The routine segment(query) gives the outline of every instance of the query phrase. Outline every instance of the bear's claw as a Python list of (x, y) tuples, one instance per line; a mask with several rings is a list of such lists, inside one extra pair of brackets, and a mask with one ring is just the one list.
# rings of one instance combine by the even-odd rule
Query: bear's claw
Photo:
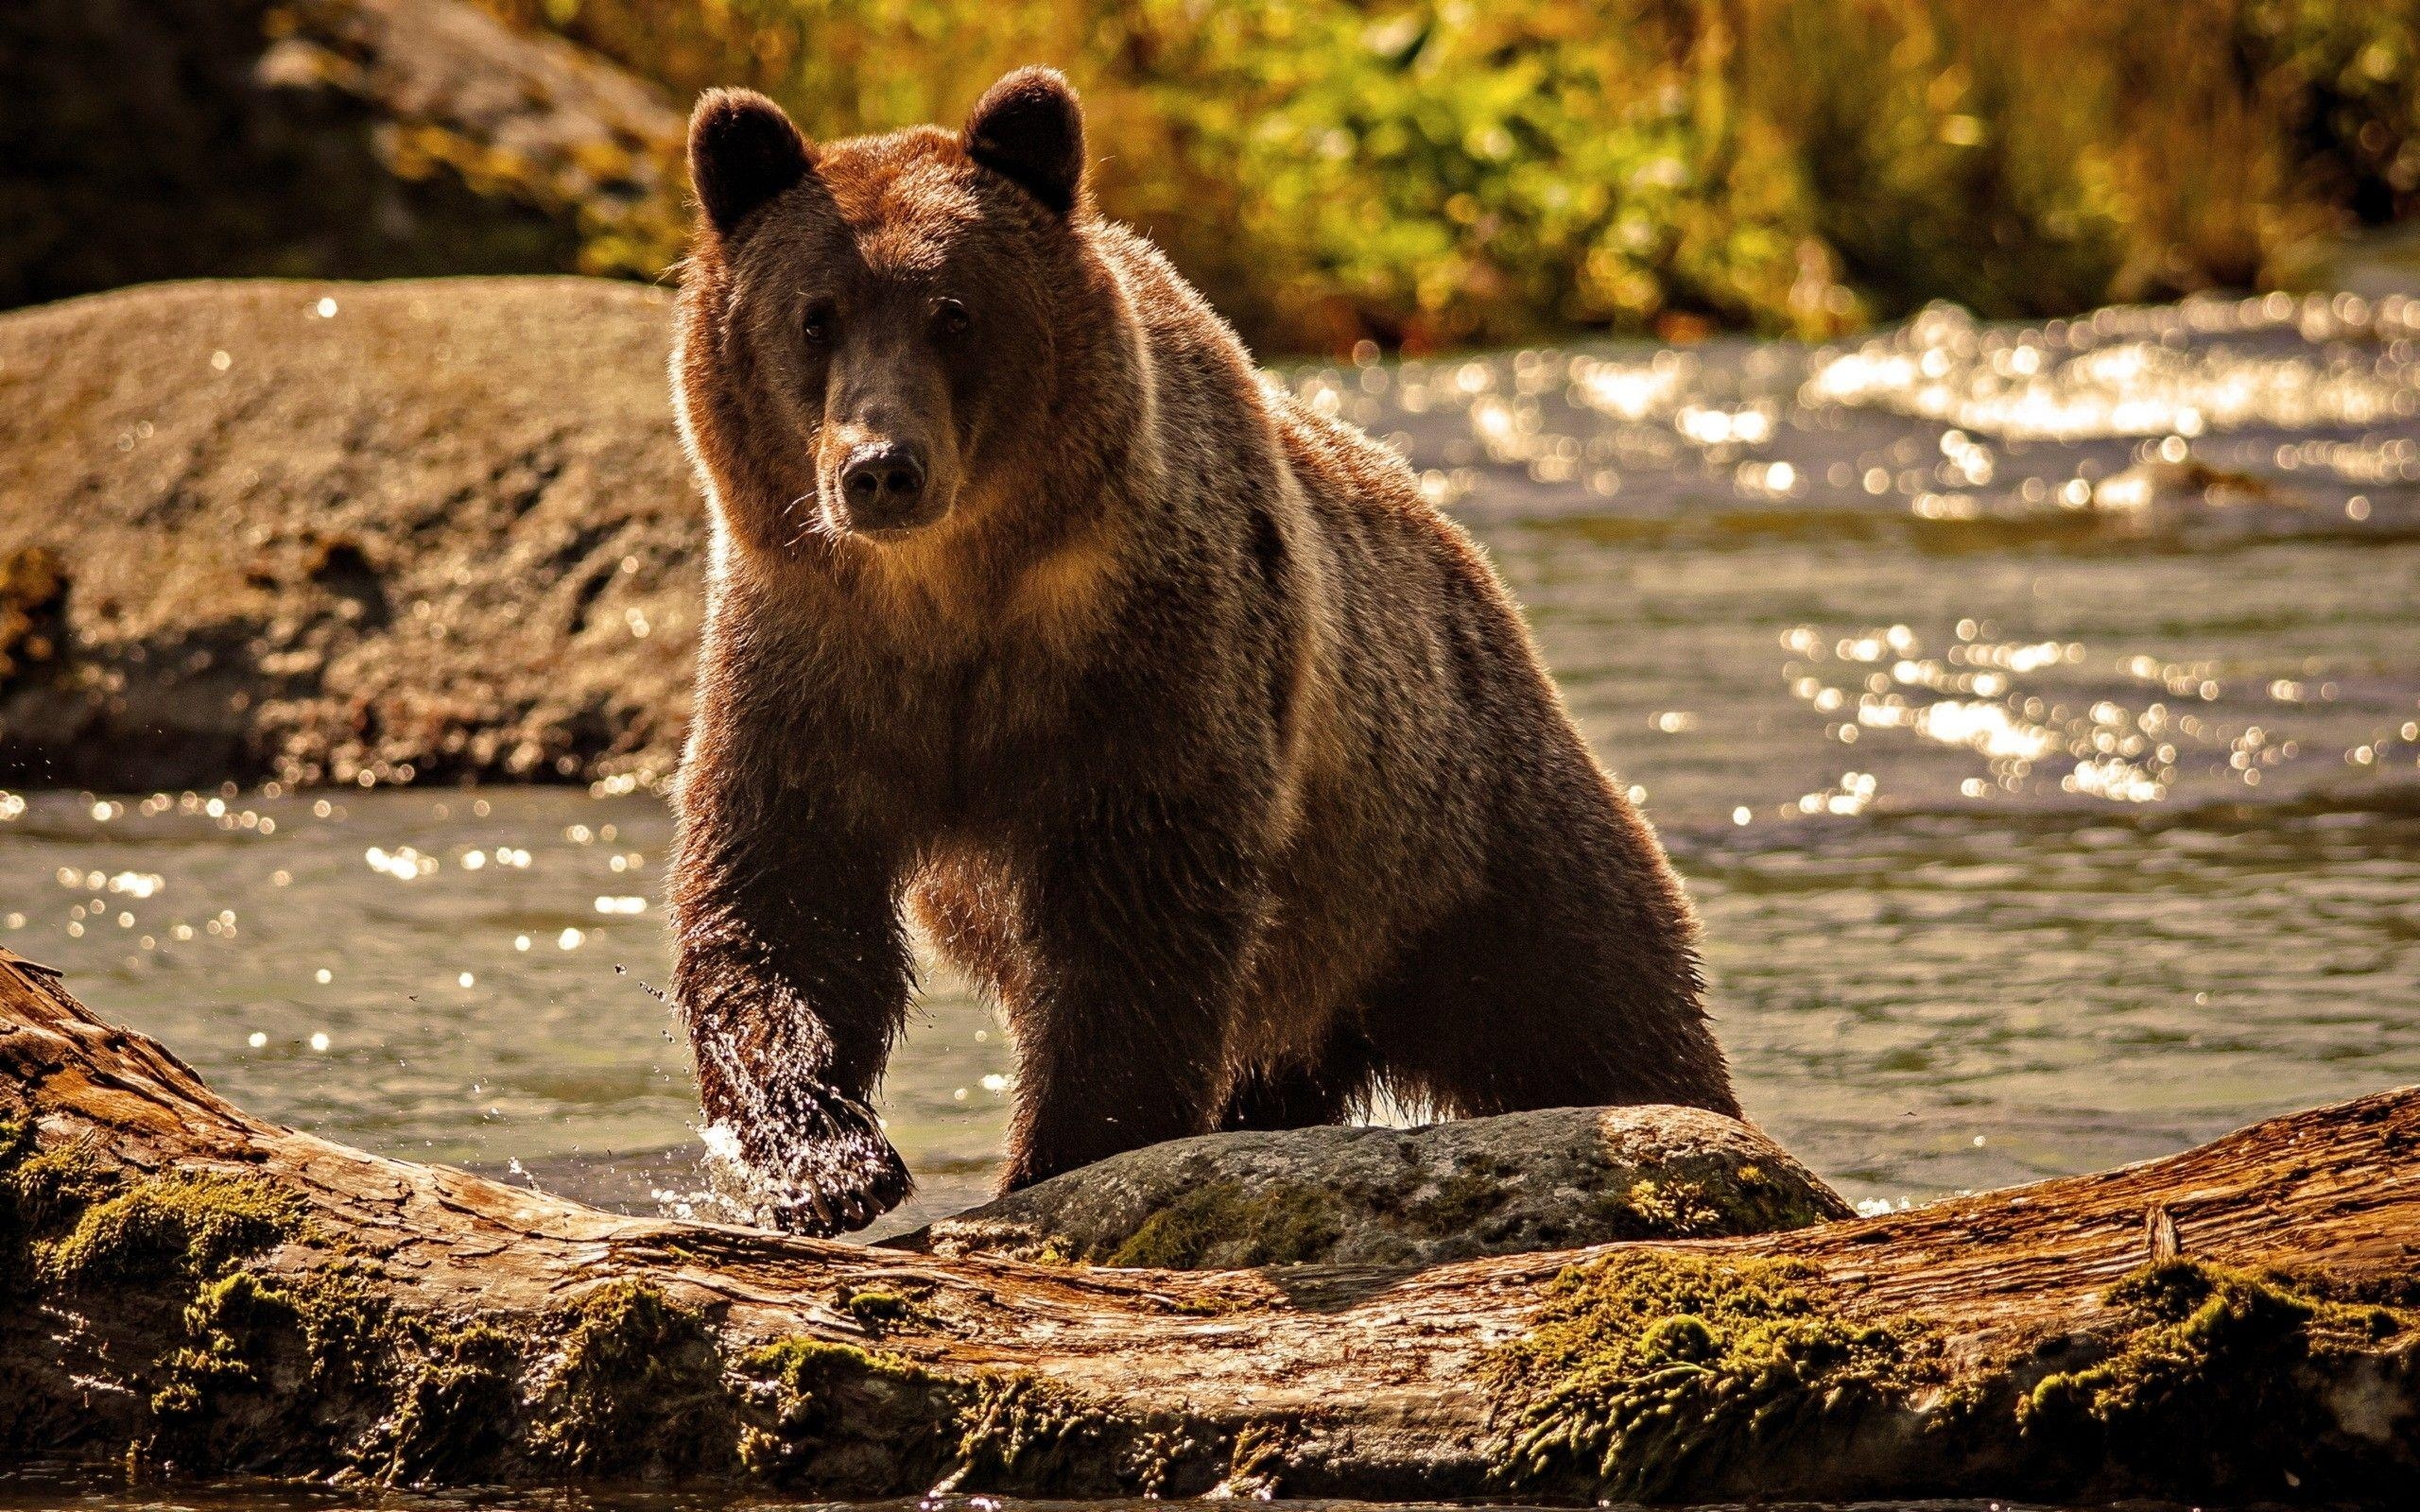
[(826, 1173), (811, 1182), (799, 1184), (785, 1192), (768, 1192), (768, 1213), (771, 1226), (785, 1232), (814, 1237), (829, 1237), (860, 1229), (902, 1202), (912, 1190), (912, 1178), (894, 1148), (877, 1136), (878, 1149), (853, 1150), (841, 1158), (854, 1167), (843, 1176), (826, 1165)]
[(913, 1189), (913, 1178), (870, 1108), (838, 1090), (802, 1080), (788, 1080), (775, 1086), (757, 1088), (755, 1116), (719, 1122), (731, 1139), (730, 1162), (740, 1170), (760, 1220), (786, 1232), (824, 1238), (860, 1228), (899, 1204)]

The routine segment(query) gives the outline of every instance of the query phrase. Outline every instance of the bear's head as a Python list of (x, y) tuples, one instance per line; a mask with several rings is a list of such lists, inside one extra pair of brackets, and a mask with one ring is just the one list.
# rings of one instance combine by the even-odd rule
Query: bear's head
[(689, 131), (690, 168), (701, 215), (686, 279), (675, 382), (686, 432), (733, 532), (757, 551), (793, 555), (837, 541), (890, 544), (1028, 491), (1050, 459), (1054, 408), (1071, 372), (1070, 348), (1098, 340), (1099, 301), (1115, 295), (1087, 248), (1083, 125), (1076, 94), (1056, 71), (1027, 67), (997, 81), (957, 133), (927, 128), (825, 144), (811, 144), (774, 102), (747, 91), (716, 91), (698, 102)]

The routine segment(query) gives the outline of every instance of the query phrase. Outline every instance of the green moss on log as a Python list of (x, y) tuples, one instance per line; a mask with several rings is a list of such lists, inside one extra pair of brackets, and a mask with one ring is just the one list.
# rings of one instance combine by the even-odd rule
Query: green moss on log
[(954, 1456), (957, 1467), (942, 1487), (1036, 1496), (1154, 1498), (1200, 1493), (1209, 1487), (1231, 1447), (1228, 1437), (1204, 1424), (1171, 1414), (1136, 1416), (1039, 1374), (1018, 1371), (987, 1373), (977, 1378)]
[(87, 1135), (43, 1150), (37, 1145), (35, 1125), (26, 1121), (15, 1138), (16, 1150), (8, 1161), (0, 1161), (0, 1205), (6, 1205), (9, 1222), (26, 1238), (60, 1229), (88, 1206), (119, 1191), (123, 1183), (119, 1175), (99, 1160), (97, 1143)]
[(201, 1284), (183, 1313), (184, 1343), (164, 1352), (154, 1370), (153, 1431), (140, 1457), (182, 1468), (248, 1470), (348, 1468), (347, 1433), (330, 1433), (332, 1426), (368, 1423), (384, 1417), (390, 1398), (398, 1339), (386, 1299), (350, 1262), (287, 1276), (239, 1268)]
[(623, 1279), (597, 1287), (563, 1310), (558, 1321), (562, 1346), (540, 1380), (531, 1445), (539, 1459), (581, 1476), (678, 1477), (724, 1471), (735, 1462), (738, 1427), (735, 1400), (726, 1383), (718, 1333), (700, 1312), (676, 1303), (656, 1285)]
[[(69, 1285), (176, 1279), (197, 1280), (216, 1276), (234, 1262), (266, 1251), (302, 1232), (303, 1208), (295, 1195), (261, 1178), (179, 1172), (147, 1178), (83, 1210), (73, 1230), (45, 1248), (41, 1260), (49, 1273)], [(39, 1159), (18, 1172), (22, 1179), (42, 1163)], [(71, 1173), (60, 1172), (64, 1183), (75, 1180)]]
[(2095, 1364), (2045, 1376), (2018, 1400), (2017, 1422), (2036, 1451), (2080, 1482), (2221, 1497), (2363, 1494), (2371, 1484), (2359, 1467), (2371, 1448), (2414, 1430), (2394, 1421), (2393, 1376), (2415, 1372), (2414, 1352), (2395, 1346), (2420, 1327), (2420, 1316), (2390, 1307), (2331, 1301), (2279, 1273), (2257, 1274), (2181, 1258), (2148, 1267), (2112, 1288), (2104, 1297), (2131, 1325)]
[(1844, 1317), (1816, 1269), (1794, 1261), (1643, 1253), (1618, 1254), (1561, 1274), (1529, 1333), (1499, 1352), (1490, 1370), (1509, 1424), (1497, 1473), (1507, 1489), (1559, 1495), (1651, 1500), (1750, 1449), (1767, 1450), (1828, 1422), (1839, 1423), (1940, 1374), (1937, 1343), (1917, 1325), (1881, 1326)]
[(917, 1312), (914, 1302), (904, 1294), (882, 1288), (843, 1289), (838, 1297), (839, 1307), (861, 1325), (874, 1332), (916, 1318)]
[(751, 1475), (786, 1488), (847, 1497), (908, 1496), (923, 1491), (942, 1472), (961, 1433), (959, 1420), (973, 1394), (967, 1384), (938, 1376), (896, 1355), (799, 1336), (758, 1349), (742, 1359), (739, 1374), (752, 1387), (736, 1452)]
[(401, 1363), (393, 1408), (354, 1458), (360, 1470), (381, 1484), (459, 1484), (491, 1469), (512, 1440), (521, 1418), (518, 1384), (524, 1360), (520, 1339), (482, 1321), (450, 1328), (413, 1320), (404, 1324), (417, 1345)]
[(942, 1375), (893, 1354), (800, 1336), (748, 1353), (738, 1368), (748, 1397), (738, 1455), (750, 1475), (789, 1490), (853, 1499), (910, 1496), (934, 1488), (1069, 1496), (1149, 1495), (1205, 1489), (1216, 1481), (1225, 1436), (1182, 1418), (1140, 1419), (1070, 1387), (1028, 1372), (982, 1371), (964, 1376)]
[(25, 1206), (19, 1193), (19, 1171), (27, 1157), (35, 1152), (33, 1125), (23, 1117), (0, 1116), (0, 1300), (14, 1295), (30, 1280), (34, 1269), (29, 1246), (32, 1228), (22, 1210)]
[(520, 1398), (528, 1366), (522, 1340), (484, 1322), (444, 1320), (395, 1312), (370, 1267), (341, 1260), (324, 1268), (275, 1277), (242, 1268), (202, 1287), (184, 1314), (186, 1343), (164, 1355), (154, 1370), (153, 1432), (136, 1454), (142, 1462), (209, 1473), (351, 1474), (383, 1485), (463, 1484), (505, 1478), (530, 1463), (554, 1466), (547, 1454), (527, 1452), (532, 1428)]

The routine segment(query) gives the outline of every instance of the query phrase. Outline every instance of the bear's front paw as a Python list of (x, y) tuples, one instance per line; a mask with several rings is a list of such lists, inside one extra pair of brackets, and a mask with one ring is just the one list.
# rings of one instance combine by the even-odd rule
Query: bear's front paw
[(769, 1226), (787, 1233), (817, 1237), (831, 1237), (863, 1228), (905, 1199), (912, 1189), (912, 1179), (901, 1160), (886, 1141), (871, 1159), (860, 1160), (843, 1174), (828, 1176), (778, 1195), (770, 1194), (766, 1217)]
[(718, 1123), (708, 1130), (708, 1144), (745, 1177), (742, 1203), (762, 1222), (788, 1233), (826, 1237), (863, 1228), (907, 1198), (913, 1180), (871, 1108), (833, 1088), (794, 1084), (781, 1089), (776, 1116)]

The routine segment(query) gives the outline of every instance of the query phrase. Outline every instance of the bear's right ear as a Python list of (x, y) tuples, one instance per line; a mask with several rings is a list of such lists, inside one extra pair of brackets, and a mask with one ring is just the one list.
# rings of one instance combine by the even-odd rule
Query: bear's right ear
[(994, 83), (975, 106), (961, 133), (961, 146), (974, 161), (1017, 182), (1045, 206), (1063, 216), (1071, 214), (1081, 197), (1085, 157), (1081, 109), (1071, 84), (1058, 71), (1039, 65), (1016, 69)]
[(752, 91), (719, 89), (701, 94), (693, 112), (688, 137), (689, 172), (701, 207), (717, 232), (730, 233), (752, 211), (804, 179), (812, 168), (811, 149), (801, 132), (776, 103)]

